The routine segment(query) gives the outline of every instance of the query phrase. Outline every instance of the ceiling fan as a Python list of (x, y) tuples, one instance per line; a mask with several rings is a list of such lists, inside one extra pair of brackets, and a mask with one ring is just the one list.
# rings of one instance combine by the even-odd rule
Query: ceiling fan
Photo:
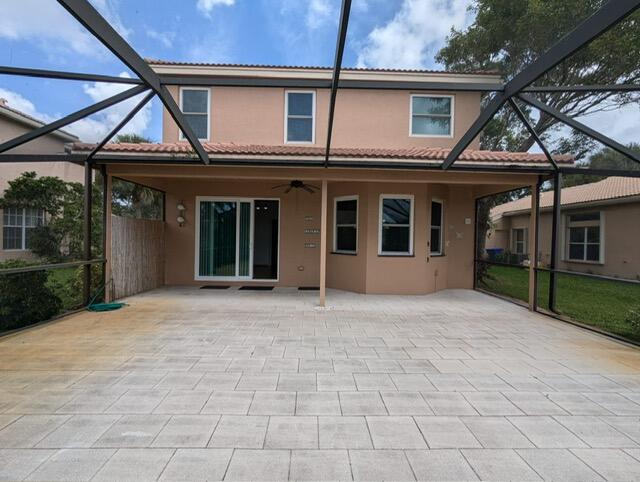
[(290, 183), (273, 186), (272, 189), (278, 189), (285, 188), (284, 193), (287, 194), (293, 189), (301, 189), (306, 191), (311, 194), (315, 193), (315, 191), (319, 190), (319, 187), (313, 185), (307, 184), (302, 181), (298, 180), (292, 180)]

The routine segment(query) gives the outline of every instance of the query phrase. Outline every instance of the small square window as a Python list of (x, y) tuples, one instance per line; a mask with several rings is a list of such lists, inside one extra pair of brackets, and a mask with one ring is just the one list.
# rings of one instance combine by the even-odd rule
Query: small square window
[(315, 92), (306, 92), (292, 91), (286, 92), (285, 125), (285, 142), (296, 143), (313, 143), (315, 131)]
[(410, 132), (412, 136), (430, 136), (449, 137), (453, 135), (452, 119), (453, 115), (453, 97), (449, 96), (433, 96), (411, 95), (411, 111)]
[[(199, 140), (209, 140), (209, 89), (182, 88), (180, 92), (181, 102), (181, 109), (187, 122)], [(182, 131), (179, 138), (185, 139)]]

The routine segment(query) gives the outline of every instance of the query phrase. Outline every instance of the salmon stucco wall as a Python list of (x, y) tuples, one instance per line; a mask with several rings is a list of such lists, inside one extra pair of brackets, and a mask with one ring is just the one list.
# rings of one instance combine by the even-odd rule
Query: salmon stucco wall
[[(473, 219), (473, 192), (463, 186), (436, 184), (329, 182), (328, 199), (328, 224), (327, 287), (363, 293), (424, 294), (447, 288), (472, 288), (473, 225), (464, 222)], [(165, 280), (167, 284), (203, 284), (207, 282), (194, 280), (195, 262), (195, 228), (196, 196), (248, 197), (253, 198), (280, 198), (280, 267), (279, 286), (319, 286), (319, 251), (320, 237), (318, 233), (305, 233), (305, 229), (318, 229), (320, 225), (320, 195), (297, 190), (285, 195), (282, 191), (270, 189), (278, 182), (242, 181), (213, 181), (184, 179), (165, 181), (167, 207)], [(414, 255), (405, 257), (378, 255), (379, 198), (381, 194), (409, 194), (414, 196)], [(358, 195), (358, 251), (356, 255), (333, 254), (334, 201), (336, 197)], [(429, 255), (430, 202), (433, 197), (444, 203), (443, 256)], [(176, 221), (178, 203), (183, 203), (187, 208), (185, 225), (181, 228)]]
[[(195, 230), (196, 196), (216, 196), (262, 198), (280, 198), (280, 241), (279, 286), (317, 286), (319, 277), (319, 234), (304, 234), (304, 228), (315, 229), (320, 228), (320, 195), (296, 190), (287, 195), (283, 195), (283, 190), (273, 190), (272, 186), (280, 182), (269, 183), (250, 181), (214, 181), (185, 179), (168, 181), (166, 185), (166, 257), (165, 282), (169, 285), (197, 284), (201, 285), (207, 282), (194, 280), (195, 266)], [(176, 221), (178, 214), (177, 203), (183, 203), (187, 209), (185, 213), (186, 223), (181, 228)], [(316, 244), (316, 248), (306, 248), (304, 243)]]
[[(454, 125), (452, 137), (413, 137), (409, 135), (411, 91), (350, 89), (338, 91), (332, 141), (332, 147), (395, 148), (428, 147), (452, 148), (457, 140), (470, 126), (480, 112), (480, 94), (471, 92), (450, 93), (454, 98)], [(223, 143), (284, 145), (284, 123), (285, 93), (287, 89), (258, 87), (216, 87), (210, 87), (210, 142)], [(328, 107), (330, 91), (326, 89), (310, 89), (316, 92), (315, 146), (326, 146)], [(177, 142), (179, 138), (177, 126), (165, 109), (163, 115), (163, 142)], [(170, 92), (179, 102), (179, 86), (168, 86)], [(470, 148), (479, 148), (479, 139), (471, 142)], [(433, 95), (444, 95), (448, 93), (437, 92)]]

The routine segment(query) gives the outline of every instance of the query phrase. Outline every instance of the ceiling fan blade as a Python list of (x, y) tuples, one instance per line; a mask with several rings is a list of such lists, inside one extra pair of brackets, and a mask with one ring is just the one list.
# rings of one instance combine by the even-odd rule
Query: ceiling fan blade
[(310, 188), (306, 185), (304, 185), (303, 187), (302, 185), (302, 189), (310, 193), (310, 194), (314, 194), (314, 190)]
[(280, 184), (282, 185), (277, 185), (272, 187), (272, 189), (278, 189), (280, 188), (287, 187), (290, 185), (288, 184)]
[(292, 187), (290, 186), (286, 189), (285, 189), (284, 193), (287, 194), (292, 190)]
[(305, 185), (308, 186), (313, 189), (318, 190), (320, 190), (320, 187), (314, 185), (308, 184)]

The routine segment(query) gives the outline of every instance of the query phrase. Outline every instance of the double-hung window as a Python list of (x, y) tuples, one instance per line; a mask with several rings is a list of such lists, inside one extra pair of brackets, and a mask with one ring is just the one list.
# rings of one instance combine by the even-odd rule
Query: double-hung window
[(380, 195), (379, 232), (379, 255), (413, 255), (413, 219), (414, 215), (413, 196), (409, 195)]
[(513, 228), (512, 231), (512, 250), (514, 254), (522, 255), (526, 254), (526, 228)]
[(443, 203), (440, 201), (432, 200), (431, 205), (431, 219), (430, 242), (430, 251), (431, 255), (443, 255), (443, 229), (442, 231), (443, 223)]
[(453, 96), (439, 96), (411, 95), (411, 104), (410, 135), (418, 137), (453, 137), (453, 107), (454, 100)]
[[(203, 88), (182, 88), (180, 91), (180, 106), (186, 120), (189, 125), (194, 132), (198, 139), (206, 141), (209, 140), (210, 125), (209, 117), (210, 101), (210, 93), (209, 89)], [(185, 140), (184, 134), (180, 131), (180, 139)]]
[(334, 252), (340, 253), (357, 254), (358, 226), (358, 196), (346, 196), (335, 198), (334, 211)]
[(300, 91), (287, 91), (285, 94), (285, 143), (315, 143), (315, 92), (311, 91), (306, 92)]
[(601, 263), (602, 228), (600, 211), (588, 213), (572, 214), (567, 216), (567, 234), (566, 259), (570, 261), (590, 262)]
[(3, 209), (3, 241), (2, 248), (5, 250), (26, 250), (30, 248), (30, 236), (34, 228), (44, 223), (44, 213), (41, 209), (29, 208), (7, 207)]

